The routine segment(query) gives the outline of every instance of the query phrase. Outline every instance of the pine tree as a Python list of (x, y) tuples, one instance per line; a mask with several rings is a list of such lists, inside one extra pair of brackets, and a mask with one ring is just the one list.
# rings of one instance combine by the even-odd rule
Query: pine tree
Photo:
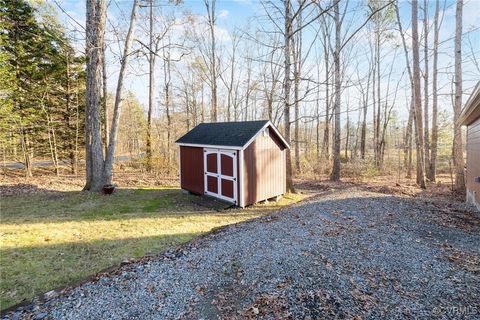
[(75, 139), (82, 123), (76, 120), (83, 109), (77, 97), (84, 91), (83, 58), (76, 56), (73, 48), (64, 34), (64, 30), (48, 6), (43, 7), (39, 10), (23, 0), (8, 1), (0, 0), (0, 20), (2, 32), (0, 40), (0, 76), (1, 80), (0, 94), (1, 104), (2, 124), (7, 130), (0, 140), (15, 144), (19, 144), (27, 177), (32, 175), (33, 156), (50, 156), (58, 174), (58, 163), (67, 151), (71, 155), (79, 140)]

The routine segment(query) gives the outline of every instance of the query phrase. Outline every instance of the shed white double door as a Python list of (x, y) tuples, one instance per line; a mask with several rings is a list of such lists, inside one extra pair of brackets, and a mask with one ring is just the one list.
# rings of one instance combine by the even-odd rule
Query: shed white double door
[(205, 194), (210, 195), (235, 204), (238, 204), (237, 171), (237, 161), (238, 151), (234, 150), (216, 149), (204, 148), (204, 186)]

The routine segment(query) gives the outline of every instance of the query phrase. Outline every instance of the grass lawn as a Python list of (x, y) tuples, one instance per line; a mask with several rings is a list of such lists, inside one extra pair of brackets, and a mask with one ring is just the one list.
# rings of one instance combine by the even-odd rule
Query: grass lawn
[(301, 195), (290, 195), (276, 203), (257, 205), (243, 210), (233, 209), (220, 212), (198, 205), (200, 197), (183, 194), (177, 187), (176, 188), (120, 189), (110, 196), (80, 192), (57, 192), (49, 194), (13, 196), (0, 199), (0, 257), (1, 277), (0, 288), (1, 310), (46, 291), (74, 283), (105, 268), (117, 265), (124, 260), (161, 252), (167, 248), (188, 241), (217, 227), (242, 221), (266, 214), (280, 207), (301, 200)]

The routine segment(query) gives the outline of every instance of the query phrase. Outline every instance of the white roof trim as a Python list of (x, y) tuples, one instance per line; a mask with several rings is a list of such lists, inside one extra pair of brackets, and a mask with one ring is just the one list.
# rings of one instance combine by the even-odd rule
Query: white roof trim
[(463, 108), (459, 117), (458, 122), (463, 125), (465, 125), (468, 119), (474, 111), (480, 104), (480, 80), (476, 85), (473, 91), (469, 97)]
[(263, 130), (268, 127), (271, 126), (271, 127), (275, 133), (285, 145), (289, 150), (290, 148), (290, 146), (273, 124), (271, 121), (268, 121), (249, 141), (242, 147), (242, 150), (245, 150), (261, 133), (262, 135)]
[(203, 144), (181, 143), (178, 142), (174, 143), (180, 146), (203, 147), (220, 149), (243, 150), (245, 150), (263, 131), (266, 128), (270, 126), (278, 137), (285, 145), (289, 150), (290, 148), (290, 144), (285, 140), (281, 134), (273, 124), (270, 120), (242, 147), (243, 146), (231, 146), (213, 145)]
[(184, 143), (180, 143), (176, 142), (175, 144), (179, 145), (180, 146), (200, 147), (202, 147), (216, 149), (223, 149), (238, 150), (242, 149), (242, 147), (236, 146), (228, 146), (216, 145), (198, 144)]

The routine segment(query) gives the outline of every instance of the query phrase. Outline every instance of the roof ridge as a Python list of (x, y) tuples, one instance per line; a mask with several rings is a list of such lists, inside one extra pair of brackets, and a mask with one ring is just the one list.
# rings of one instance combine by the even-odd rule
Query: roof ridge
[(271, 121), (267, 119), (265, 120), (256, 120), (238, 121), (231, 121), (213, 122), (203, 122), (199, 124), (207, 124), (211, 125), (218, 124), (222, 124), (239, 123), (248, 123), (261, 122), (265, 123)]
[(217, 122), (209, 123), (201, 123), (188, 132), (175, 142), (179, 143), (201, 145), (210, 145), (234, 147), (242, 147), (247, 143), (271, 121), (268, 120), (254, 120), (250, 121)]

